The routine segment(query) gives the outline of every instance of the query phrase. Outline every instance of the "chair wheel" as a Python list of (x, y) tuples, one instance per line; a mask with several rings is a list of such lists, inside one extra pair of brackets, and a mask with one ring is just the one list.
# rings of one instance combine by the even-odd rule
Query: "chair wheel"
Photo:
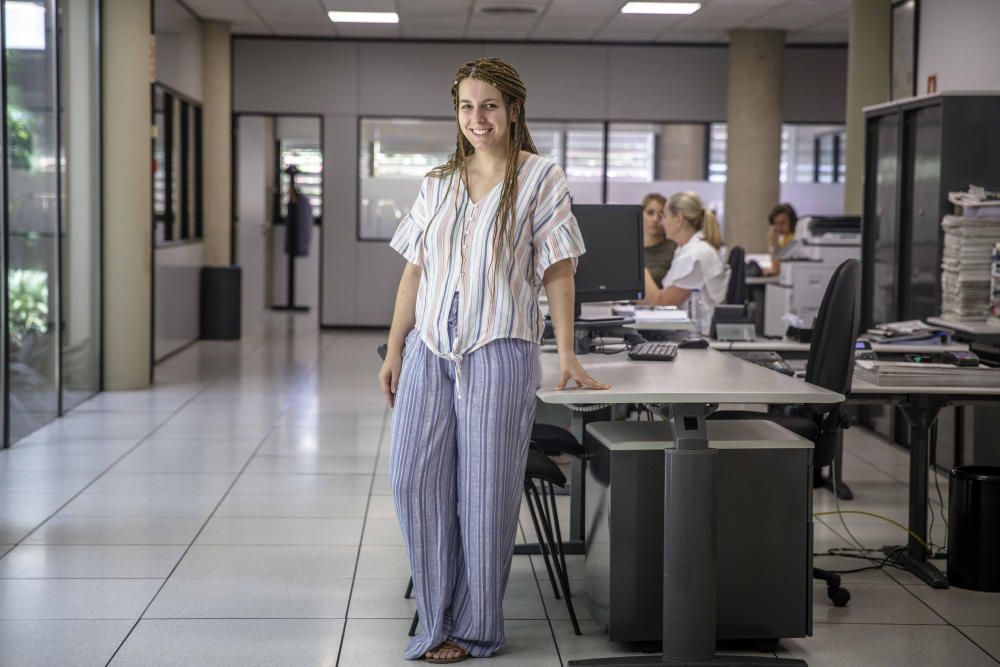
[(828, 596), (836, 607), (843, 607), (847, 605), (851, 598), (851, 595), (848, 589), (837, 587), (832, 587), (827, 590)]

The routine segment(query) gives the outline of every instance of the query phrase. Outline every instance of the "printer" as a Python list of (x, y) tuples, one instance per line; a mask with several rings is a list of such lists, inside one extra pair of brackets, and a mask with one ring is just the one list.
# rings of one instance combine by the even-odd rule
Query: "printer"
[(804, 328), (811, 329), (827, 286), (836, 268), (847, 259), (861, 259), (861, 216), (814, 216), (801, 217), (796, 225), (795, 238), (776, 255), (781, 264), (778, 282), (767, 284), (765, 294), (764, 334), (768, 336), (783, 336), (789, 325), (786, 313)]

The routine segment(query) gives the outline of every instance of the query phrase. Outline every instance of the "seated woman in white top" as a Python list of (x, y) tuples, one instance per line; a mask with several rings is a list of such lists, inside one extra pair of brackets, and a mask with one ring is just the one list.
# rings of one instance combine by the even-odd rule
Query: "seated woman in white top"
[(720, 257), (721, 235), (718, 223), (713, 212), (705, 207), (700, 197), (691, 191), (675, 194), (668, 200), (663, 225), (667, 238), (676, 242), (678, 246), (673, 258), (671, 266), (662, 284), (658, 285), (647, 269), (645, 273), (646, 303), (656, 305), (683, 305), (688, 299), (692, 290), (699, 289), (704, 307), (702, 318), (703, 329), (707, 331), (716, 304), (724, 302), (728, 280), (728, 269)]

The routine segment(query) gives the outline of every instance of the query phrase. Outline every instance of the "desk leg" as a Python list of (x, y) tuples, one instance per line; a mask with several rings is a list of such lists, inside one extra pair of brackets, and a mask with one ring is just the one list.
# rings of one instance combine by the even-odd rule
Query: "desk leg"
[(751, 656), (715, 656), (716, 626), (716, 554), (715, 515), (717, 451), (709, 449), (705, 427), (706, 405), (670, 405), (669, 414), (674, 436), (675, 448), (665, 449), (664, 494), (663, 631), (663, 655), (598, 659), (574, 660), (567, 663), (574, 666), (595, 665), (624, 667), (655, 664), (681, 666), (807, 665), (801, 660)]
[[(909, 530), (925, 542), (929, 542), (927, 531), (928, 473), (929, 463), (929, 437), (942, 404), (931, 397), (923, 396), (913, 396), (910, 401), (901, 408), (909, 424), (910, 461), (909, 482)], [(927, 550), (914, 535), (910, 535), (904, 552), (897, 557), (897, 562), (934, 588), (948, 588), (946, 576), (935, 566), (929, 562)]]

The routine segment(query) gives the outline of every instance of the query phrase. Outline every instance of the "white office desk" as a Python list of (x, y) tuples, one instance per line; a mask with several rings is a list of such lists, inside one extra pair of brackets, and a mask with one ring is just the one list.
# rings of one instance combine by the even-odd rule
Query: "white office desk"
[(746, 277), (745, 281), (748, 286), (754, 286), (772, 284), (776, 284), (780, 282), (780, 275), (763, 275), (761, 276), (756, 276)]
[(637, 403), (690, 404), (725, 403), (797, 403), (832, 404), (844, 401), (842, 395), (794, 379), (709, 348), (705, 349), (680, 349), (672, 362), (639, 362), (630, 360), (626, 354), (606, 355), (586, 355), (580, 357), (588, 372), (598, 380), (612, 385), (612, 389), (599, 391), (575, 388), (558, 391), (554, 389), (559, 377), (559, 364), (557, 355), (542, 355), (542, 385), (536, 395), (546, 403), (567, 404)]
[(1000, 321), (996, 318), (985, 318), (970, 320), (961, 320), (942, 317), (931, 317), (926, 320), (932, 325), (949, 329), (955, 332), (955, 336), (960, 339), (983, 344), (1000, 344)]
[(625, 355), (589, 355), (581, 358), (587, 370), (594, 378), (612, 385), (610, 390), (554, 389), (559, 379), (559, 363), (556, 355), (542, 355), (542, 385), (536, 394), (541, 401), (558, 404), (666, 403), (672, 434), (664, 427), (664, 440), (672, 440), (675, 448), (665, 449), (664, 484), (665, 528), (664, 532), (663, 641), (665, 659), (679, 661), (708, 659), (714, 655), (716, 618), (715, 597), (715, 456), (719, 452), (709, 447), (705, 421), (711, 404), (749, 402), (835, 404), (845, 400), (842, 395), (762, 368), (713, 349), (681, 349), (673, 362), (632, 361)]
[[(773, 351), (781, 353), (808, 353), (810, 344), (784, 339), (759, 339), (752, 341), (710, 341), (710, 347), (723, 351)], [(954, 342), (946, 344), (938, 344), (934, 345), (916, 342), (914, 343), (903, 342), (894, 344), (876, 343), (871, 346), (875, 353), (898, 354), (915, 353), (926, 354), (949, 351), (966, 351), (970, 348), (967, 343)]]
[(954, 319), (941, 316), (927, 318), (927, 323), (937, 326), (946, 328), (965, 333), (977, 335), (995, 335), (1000, 336), (1000, 319), (994, 318), (966, 319)]

